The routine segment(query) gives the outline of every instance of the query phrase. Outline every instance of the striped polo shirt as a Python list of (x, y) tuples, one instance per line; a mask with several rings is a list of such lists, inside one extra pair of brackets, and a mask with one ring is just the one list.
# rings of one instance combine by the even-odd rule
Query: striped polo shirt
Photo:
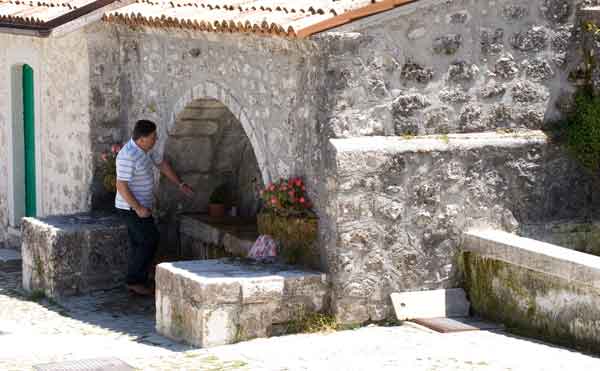
[[(153, 204), (154, 176), (153, 167), (160, 165), (161, 161), (153, 151), (145, 152), (131, 139), (119, 152), (116, 159), (117, 180), (127, 182), (130, 190), (133, 195), (140, 204), (147, 208), (152, 208)], [(118, 192), (115, 199), (115, 207), (120, 209), (130, 210), (130, 206)]]

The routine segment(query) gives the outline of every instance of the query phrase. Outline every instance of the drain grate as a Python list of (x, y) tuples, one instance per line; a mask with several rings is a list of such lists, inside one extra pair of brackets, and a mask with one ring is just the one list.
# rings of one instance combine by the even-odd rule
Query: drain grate
[(37, 365), (33, 366), (36, 371), (134, 371), (135, 369), (124, 362), (116, 358), (98, 358), (94, 359), (90, 359), (51, 363)]
[(469, 317), (447, 318), (442, 318), (415, 319), (410, 321), (439, 332), (444, 333), (468, 331), (487, 330), (498, 330), (503, 329), (502, 325), (486, 321), (476, 318)]

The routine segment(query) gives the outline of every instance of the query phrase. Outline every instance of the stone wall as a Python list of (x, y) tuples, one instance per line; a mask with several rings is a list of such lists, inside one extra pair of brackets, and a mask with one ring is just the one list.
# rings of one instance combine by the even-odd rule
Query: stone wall
[(326, 75), (329, 92), (329, 124), (335, 137), (351, 137), (373, 135), (413, 135), (541, 128), (545, 122), (559, 118), (572, 87), (567, 81), (568, 72), (574, 65), (568, 54), (580, 44), (574, 32), (576, 1), (534, 0), (504, 0), (500, 1), (458, 0), (443, 1), (421, 0), (412, 4), (352, 23), (320, 37), (321, 43), (329, 55)]
[(521, 223), (537, 223), (574, 218), (591, 219), (597, 217), (594, 207), (600, 201), (591, 195), (597, 183), (538, 130), (560, 119), (569, 108), (574, 87), (567, 76), (579, 63), (580, 36), (576, 30), (576, 1), (529, 1), (424, 0), (360, 20), (314, 37), (323, 52), (323, 78), (319, 120), (321, 129), (317, 135), (333, 138), (323, 160), (326, 177), (320, 196), (326, 205), (326, 263), (334, 286), (334, 312), (344, 323), (383, 319), (391, 315), (390, 292), (456, 286), (454, 257), (462, 228), (473, 224), (490, 225), (515, 232)]
[(62, 214), (88, 210), (90, 201), (90, 185), (92, 166), (92, 155), (90, 149), (89, 71), (87, 43), (85, 33), (78, 31), (59, 37), (51, 37), (46, 39), (0, 34), (0, 77), (3, 82), (0, 87), (0, 143), (2, 150), (0, 154), (0, 223), (0, 242), (4, 241), (7, 226), (9, 222), (9, 168), (12, 164), (10, 153), (13, 147), (9, 129), (12, 124), (11, 97), (14, 93), (11, 82), (11, 68), (17, 65), (28, 64), (34, 69), (36, 142), (37, 150), (36, 159), (38, 190), (38, 215)]
[[(304, 71), (313, 67), (305, 63), (308, 56), (317, 53), (313, 43), (308, 41), (292, 41), (276, 38), (264, 38), (251, 35), (195, 33), (176, 30), (162, 31), (151, 29), (133, 30), (120, 26), (99, 23), (87, 28), (87, 33), (96, 41), (93, 46), (91, 64), (99, 71), (110, 71), (92, 81), (91, 89), (104, 114), (97, 123), (110, 122), (118, 117), (122, 141), (128, 138), (133, 125), (138, 119), (147, 118), (159, 123), (159, 142), (156, 149), (163, 152), (170, 133), (175, 129), (176, 118), (194, 99), (213, 98), (223, 103), (240, 122), (253, 147), (264, 181), (303, 172), (304, 166), (298, 158), (303, 151), (300, 132), (304, 129), (306, 117), (292, 113), (302, 110), (299, 104), (309, 92), (297, 89)], [(118, 61), (119, 66), (115, 69), (111, 64)], [(106, 129), (105, 133), (114, 133)]]
[(336, 216), (338, 237), (336, 243), (328, 247), (329, 271), (334, 286), (334, 309), (339, 318), (349, 322), (384, 319), (391, 314), (389, 295), (393, 292), (457, 286), (455, 258), (463, 229), (474, 226), (492, 226), (501, 230), (516, 231), (521, 223), (531, 223), (535, 221), (592, 217), (600, 202), (598, 198), (588, 199), (593, 180), (585, 175), (560, 149), (548, 143), (545, 135), (538, 131), (519, 134), (452, 134), (446, 137), (388, 138), (375, 138), (332, 139), (332, 167), (330, 173), (338, 175), (329, 178), (331, 197), (330, 210)]

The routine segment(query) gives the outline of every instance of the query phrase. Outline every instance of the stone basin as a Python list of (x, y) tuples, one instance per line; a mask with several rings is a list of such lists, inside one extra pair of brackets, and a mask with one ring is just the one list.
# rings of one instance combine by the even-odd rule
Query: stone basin
[(308, 313), (326, 311), (328, 304), (328, 283), (325, 273), (298, 269), (292, 266), (277, 264), (266, 264), (249, 261), (245, 259), (227, 258), (223, 259), (187, 261), (160, 264), (156, 268), (156, 328), (159, 333), (174, 340), (181, 341), (200, 347), (209, 347), (233, 343), (254, 338), (272, 336), (275, 326), (287, 323)]

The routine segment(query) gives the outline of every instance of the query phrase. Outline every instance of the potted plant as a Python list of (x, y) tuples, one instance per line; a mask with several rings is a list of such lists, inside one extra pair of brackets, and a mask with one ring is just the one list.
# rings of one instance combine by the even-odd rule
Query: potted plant
[(225, 205), (228, 197), (228, 188), (226, 184), (221, 184), (214, 189), (209, 198), (208, 212), (210, 217), (225, 217)]
[(292, 264), (303, 264), (316, 268), (318, 264), (318, 257), (314, 248), (314, 243), (317, 239), (318, 225), (318, 220), (315, 213), (311, 210), (312, 205), (308, 198), (303, 181), (299, 178), (281, 179), (276, 183), (271, 183), (260, 192), (264, 203), (264, 208), (257, 217), (258, 230), (260, 234), (269, 235), (279, 242), (281, 249), (281, 254), (286, 262)]
[(100, 170), (102, 178), (102, 183), (105, 190), (110, 194), (114, 195), (116, 192), (116, 158), (118, 154), (122, 147), (120, 144), (112, 144), (110, 152), (103, 152), (100, 157)]

